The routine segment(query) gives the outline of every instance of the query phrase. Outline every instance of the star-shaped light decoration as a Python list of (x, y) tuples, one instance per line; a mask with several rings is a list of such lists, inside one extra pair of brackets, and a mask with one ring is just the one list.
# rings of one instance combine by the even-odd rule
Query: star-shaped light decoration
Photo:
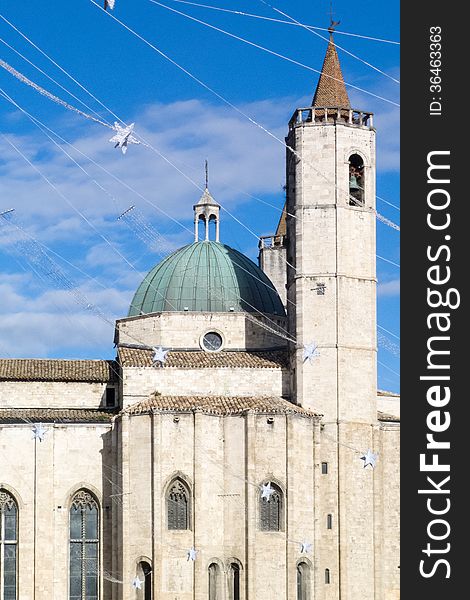
[(162, 365), (165, 363), (167, 354), (168, 354), (169, 350), (164, 350), (163, 347), (159, 346), (160, 347), (155, 347), (153, 348), (154, 354), (153, 359), (152, 359), (154, 364), (159, 363)]
[(193, 547), (187, 551), (187, 561), (192, 560), (190, 561), (195, 561), (197, 557), (197, 553), (198, 551)]
[(140, 144), (139, 140), (134, 136), (132, 134), (134, 129), (135, 123), (133, 123), (123, 128), (118, 122), (114, 122), (114, 129), (117, 133), (108, 141), (115, 144), (114, 148), (121, 148), (122, 153), (126, 155), (128, 144)]
[(114, 8), (115, 4), (115, 0), (104, 0), (104, 10), (107, 10), (108, 6), (112, 11)]
[(376, 465), (378, 457), (378, 453), (373, 453), (371, 449), (368, 449), (366, 453), (365, 453), (361, 456), (361, 460), (364, 460), (364, 464), (363, 467), (365, 468), (369, 465), (374, 469)]
[(41, 442), (43, 441), (47, 432), (45, 428), (42, 423), (36, 423), (35, 425), (34, 423), (32, 430), (33, 434), (33, 438), (31, 439), (37, 439)]
[(301, 554), (305, 553), (306, 554), (310, 553), (312, 551), (313, 545), (312, 543), (305, 541), (300, 544), (301, 548), (300, 550)]
[(266, 483), (268, 484), (263, 484), (261, 487), (261, 499), (266, 499), (269, 503), (271, 496), (275, 491), (271, 486), (271, 482)]
[(132, 586), (135, 589), (142, 589), (142, 585), (143, 581), (140, 580), (138, 576), (137, 576), (133, 579)]
[(314, 342), (304, 345), (303, 350), (303, 358), (304, 362), (308, 360), (310, 362), (311, 362), (316, 358), (320, 356), (320, 352), (319, 352), (317, 344)]

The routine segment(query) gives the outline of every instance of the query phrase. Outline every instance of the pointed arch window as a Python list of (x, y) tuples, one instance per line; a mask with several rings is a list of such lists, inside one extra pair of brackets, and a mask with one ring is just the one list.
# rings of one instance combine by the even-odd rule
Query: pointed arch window
[(72, 500), (70, 511), (69, 538), (70, 552), (69, 575), (69, 583), (70, 587), (69, 600), (98, 600), (99, 578), (99, 509), (97, 501), (91, 493), (83, 489), (75, 494)]
[(310, 600), (310, 567), (307, 563), (302, 561), (297, 566), (297, 600)]
[(352, 154), (349, 159), (349, 205), (354, 206), (364, 206), (364, 163), (362, 158), (357, 154)]
[(189, 490), (182, 480), (178, 478), (176, 479), (170, 484), (167, 495), (167, 505), (168, 527), (169, 530), (185, 530), (190, 528), (190, 521), (189, 517), (190, 505), (190, 499)]
[(17, 575), (18, 553), (18, 541), (17, 537), (18, 525), (18, 507), (16, 502), (12, 495), (4, 489), (0, 489), (0, 597), (4, 600), (17, 600)]
[(259, 505), (260, 517), (260, 525), (262, 531), (280, 531), (281, 529), (283, 504), (283, 494), (279, 486), (271, 482), (271, 487), (274, 491), (269, 498), (262, 498), (260, 493)]

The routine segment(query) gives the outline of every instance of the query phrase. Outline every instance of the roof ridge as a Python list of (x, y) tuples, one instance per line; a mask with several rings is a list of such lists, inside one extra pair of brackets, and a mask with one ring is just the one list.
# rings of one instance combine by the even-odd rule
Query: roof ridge
[[(159, 368), (180, 368), (191, 369), (214, 368), (258, 368), (283, 369), (287, 368), (287, 348), (260, 350), (252, 351), (248, 350), (209, 352), (202, 350), (169, 350), (165, 363)], [(119, 346), (118, 351), (119, 361), (122, 367), (128, 368), (132, 367), (149, 368), (153, 366), (152, 350), (126, 347)]]
[(80, 382), (97, 382), (106, 383), (115, 380), (119, 367), (118, 361), (111, 359), (62, 359), (56, 358), (52, 359), (44, 358), (0, 358), (0, 381), (50, 381), (63, 382), (67, 381)]
[(200, 412), (219, 416), (230, 415), (241, 415), (250, 412), (256, 412), (260, 414), (296, 414), (307, 417), (319, 418), (321, 415), (295, 404), (288, 399), (272, 395), (247, 396), (199, 395), (180, 395), (162, 394), (157, 392), (121, 410), (118, 416), (125, 415), (139, 415), (154, 412)]

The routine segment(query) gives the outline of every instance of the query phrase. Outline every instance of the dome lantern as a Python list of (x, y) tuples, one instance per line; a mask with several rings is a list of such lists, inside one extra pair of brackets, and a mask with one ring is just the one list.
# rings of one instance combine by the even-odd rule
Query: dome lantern
[(212, 197), (208, 189), (208, 163), (206, 159), (205, 164), (205, 172), (206, 176), (205, 181), (205, 189), (200, 199), (197, 204), (193, 206), (194, 212), (194, 230), (195, 236), (194, 241), (198, 243), (199, 239), (198, 229), (200, 220), (204, 221), (205, 231), (205, 241), (209, 241), (209, 227), (211, 222), (215, 222), (215, 241), (219, 243), (220, 206)]

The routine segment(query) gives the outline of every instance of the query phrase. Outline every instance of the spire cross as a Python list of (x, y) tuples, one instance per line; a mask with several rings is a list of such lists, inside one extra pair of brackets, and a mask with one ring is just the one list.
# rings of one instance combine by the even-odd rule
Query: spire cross
[(205, 163), (205, 188), (208, 189), (208, 161), (206, 158)]
[(335, 14), (333, 11), (333, 0), (330, 0), (330, 8), (329, 12), (330, 20), (330, 25), (328, 29), (330, 36), (334, 31), (336, 26), (340, 24), (340, 21), (334, 21), (333, 16)]

